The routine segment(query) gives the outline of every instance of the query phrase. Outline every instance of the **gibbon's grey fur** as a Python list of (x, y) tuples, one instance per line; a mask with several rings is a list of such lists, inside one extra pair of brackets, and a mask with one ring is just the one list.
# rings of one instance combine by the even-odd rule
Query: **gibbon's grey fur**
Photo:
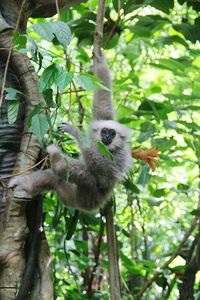
[[(79, 160), (63, 156), (55, 145), (50, 145), (47, 149), (50, 158), (51, 168), (46, 170), (40, 170), (28, 175), (17, 177), (11, 180), (10, 186), (18, 190), (23, 190), (34, 196), (42, 192), (52, 190), (57, 192), (60, 200), (68, 207), (89, 211), (101, 207), (111, 194), (117, 181), (121, 180), (125, 174), (130, 169), (131, 163), (131, 153), (127, 141), (130, 134), (130, 130), (116, 121), (113, 121), (114, 114), (112, 105), (110, 87), (111, 89), (111, 83), (109, 70), (103, 52), (96, 61), (96, 76), (100, 78), (102, 83), (110, 90), (96, 89), (94, 94), (93, 113), (93, 121), (91, 122), (89, 132), (90, 146), (85, 146), (80, 137), (79, 130), (68, 123), (62, 123), (58, 130), (66, 132), (73, 136), (78, 142), (81, 152), (81, 156)], [(101, 141), (105, 145), (112, 155), (112, 159), (101, 154), (98, 150), (97, 141)], [(70, 175), (67, 176), (68, 170)]]

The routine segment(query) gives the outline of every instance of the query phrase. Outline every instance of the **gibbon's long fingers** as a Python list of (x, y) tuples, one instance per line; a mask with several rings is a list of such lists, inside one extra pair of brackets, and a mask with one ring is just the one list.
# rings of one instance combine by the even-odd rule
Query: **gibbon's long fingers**
[(72, 126), (74, 125), (71, 124), (66, 122), (62, 122), (62, 124), (58, 127), (58, 131), (62, 132), (66, 132), (67, 133), (74, 137), (79, 143), (80, 141), (80, 134), (78, 129)]

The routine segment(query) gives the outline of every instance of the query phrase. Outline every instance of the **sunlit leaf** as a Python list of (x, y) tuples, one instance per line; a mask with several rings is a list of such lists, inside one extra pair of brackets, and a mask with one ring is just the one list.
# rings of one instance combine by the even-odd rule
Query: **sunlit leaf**
[(57, 41), (64, 46), (70, 45), (69, 44), (71, 40), (71, 32), (67, 24), (61, 21), (57, 21), (55, 22), (45, 22), (32, 25), (33, 29), (43, 38), (49, 41), (53, 41), (56, 36)]

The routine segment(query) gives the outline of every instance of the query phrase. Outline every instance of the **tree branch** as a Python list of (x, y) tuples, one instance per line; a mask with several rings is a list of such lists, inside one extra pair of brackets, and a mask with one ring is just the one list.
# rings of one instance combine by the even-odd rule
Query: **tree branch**
[(158, 277), (161, 274), (162, 270), (166, 269), (168, 266), (176, 257), (181, 251), (182, 248), (185, 243), (190, 236), (193, 231), (197, 225), (199, 218), (200, 217), (195, 217), (190, 227), (186, 232), (182, 240), (179, 245), (168, 260), (162, 265), (161, 266), (157, 272), (156, 270), (156, 272), (150, 280), (146, 282), (140, 291), (137, 296), (137, 299), (141, 299), (141, 298), (144, 293), (152, 284)]
[[(117, 243), (116, 239), (116, 235), (113, 217), (112, 204), (109, 203), (105, 210), (104, 214), (106, 219), (106, 227), (108, 246), (108, 252), (109, 270), (110, 292), (110, 296), (111, 300), (121, 300), (120, 282), (120, 278), (118, 262)], [(99, 58), (101, 53), (100, 48), (102, 43), (103, 33), (103, 24), (105, 8), (105, 0), (100, 0), (98, 3), (95, 32), (94, 35), (94, 45), (93, 43), (94, 49), (93, 48), (94, 56), (94, 74), (96, 74), (95, 63), (98, 56)]]
[[(50, 17), (56, 14), (57, 13), (57, 9), (55, 4), (55, 0), (41, 0), (39, 1), (35, 1), (35, 6), (30, 13), (30, 17), (36, 18), (43, 17)], [(59, 7), (59, 9), (67, 9), (72, 6), (74, 6), (81, 3), (87, 2), (89, 0), (67, 0), (69, 1), (63, 0), (58, 0), (57, 3), (57, 4)]]

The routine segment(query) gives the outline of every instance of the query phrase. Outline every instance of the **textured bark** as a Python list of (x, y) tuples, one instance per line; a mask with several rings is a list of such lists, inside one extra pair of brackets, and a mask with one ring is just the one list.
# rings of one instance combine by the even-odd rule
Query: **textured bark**
[(192, 300), (195, 298), (194, 295), (194, 286), (197, 272), (199, 271), (200, 267), (200, 232), (196, 237), (193, 244), (192, 244), (191, 248), (188, 253), (186, 261), (186, 267), (183, 274), (180, 279), (179, 288), (179, 293), (180, 295), (179, 300)]
[(111, 205), (108, 205), (105, 211), (106, 223), (107, 240), (108, 246), (108, 252), (109, 272), (110, 292), (110, 296), (111, 300), (120, 300), (121, 298), (120, 274), (119, 269), (118, 260), (118, 256), (117, 241), (114, 223), (114, 217)]
[[(13, 34), (16, 30), (20, 32), (25, 32), (27, 22), (29, 17), (48, 17), (54, 15), (56, 12), (55, 0), (40, 0), (36, 1), (12, 0), (0, 0), (0, 88), (3, 84), (3, 78), (7, 59), (10, 55), (8, 72), (6, 78), (6, 87), (12, 87), (22, 92), (26, 97), (20, 97), (20, 107), (17, 121), (12, 125), (9, 124), (7, 118), (7, 104), (5, 98), (0, 106), (0, 177), (23, 171), (34, 165), (38, 158), (41, 146), (39, 142), (27, 127), (27, 119), (31, 110), (42, 98), (38, 90), (38, 80), (34, 70), (28, 57), (19, 53), (14, 52), (10, 52)], [(26, 278), (22, 277), (27, 273), (30, 277), (32, 273), (27, 272), (27, 262), (31, 261), (30, 253), (35, 250), (28, 246), (34, 230), (37, 232), (39, 224), (34, 224), (34, 218), (37, 214), (38, 206), (31, 206), (32, 224), (27, 224), (27, 206), (24, 202), (20, 202), (25, 195), (19, 193), (14, 195), (11, 190), (4, 189), (0, 185), (0, 300), (14, 300), (21, 285)], [(38, 254), (37, 261), (32, 262), (37, 264), (34, 275), (31, 279), (32, 289), (26, 296), (20, 296), (20, 300), (25, 299), (44, 299), (49, 300), (53, 299), (53, 284), (50, 255), (47, 242), (43, 235), (38, 233), (41, 240), (40, 245), (37, 250)], [(68, 7), (84, 1), (79, 0), (71, 1), (58, 1), (59, 8)], [(28, 289), (26, 284), (20, 291)], [(7, 185), (7, 179), (2, 183)]]
[[(6, 191), (3, 195), (4, 203), (6, 203), (6, 210), (1, 219), (1, 226), (0, 230), (2, 233), (0, 237), (0, 258), (1, 262), (0, 291), (0, 299), (5, 300), (14, 299), (21, 283), (25, 266), (25, 242), (27, 237), (28, 231), (26, 216), (26, 205), (23, 203), (16, 203), (11, 191)], [(11, 160), (11, 165), (15, 164), (12, 172), (15, 173), (22, 171), (33, 165), (37, 160), (40, 149), (40, 144), (27, 127), (26, 122), (28, 114), (33, 106), (41, 100), (41, 96), (39, 95), (37, 78), (28, 58), (18, 53), (12, 53), (10, 64), (11, 72), (16, 75), (19, 80), (20, 90), (26, 97), (25, 108), (25, 113), (21, 113), (24, 105), (21, 105), (21, 110), (18, 117), (21, 131), (23, 122), (24, 122), (24, 130), (19, 151), (16, 156), (16, 163), (14, 160), (14, 155)], [(0, 36), (0, 47), (5, 49), (0, 52), (2, 61), (6, 60), (9, 50), (6, 51), (5, 48), (9, 49), (12, 38), (12, 30), (8, 31), (4, 31)], [(48, 289), (49, 296), (45, 298), (46, 290), (44, 284), (40, 282), (41, 286), (39, 292), (38, 299), (52, 299), (53, 292), (52, 289)], [(11, 132), (11, 140), (15, 141), (16, 137), (13, 129)], [(7, 166), (5, 159), (2, 159), (3, 170), (6, 170)], [(49, 266), (43, 266), (43, 272), (50, 272)], [(20, 130), (19, 134), (17, 142), (19, 143), (20, 139)], [(7, 153), (9, 153), (9, 149), (7, 149)]]

